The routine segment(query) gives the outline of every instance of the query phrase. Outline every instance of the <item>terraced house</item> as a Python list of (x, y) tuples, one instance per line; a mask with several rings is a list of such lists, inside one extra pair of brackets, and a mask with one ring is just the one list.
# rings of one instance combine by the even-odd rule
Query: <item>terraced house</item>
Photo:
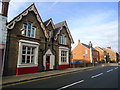
[(78, 44), (72, 51), (72, 57), (71, 62), (80, 61), (84, 62), (85, 63), (93, 63), (99, 60), (98, 56), (99, 54), (99, 53), (96, 49), (92, 47), (92, 43), (90, 41), (89, 45), (85, 44), (80, 42), (80, 40), (78, 40)]
[(41, 71), (53, 69), (63, 69), (68, 68), (70, 67), (71, 49), (71, 44), (74, 43), (73, 39), (71, 35), (66, 21), (61, 22), (57, 24), (54, 24), (51, 18), (48, 20), (44, 22), (42, 20), (34, 4), (33, 4), (30, 6), (25, 10), (17, 16), (7, 24), (8, 32), (7, 40), (6, 55), (4, 70), (4, 75), (16, 75), (30, 73), (35, 73), (39, 71)]

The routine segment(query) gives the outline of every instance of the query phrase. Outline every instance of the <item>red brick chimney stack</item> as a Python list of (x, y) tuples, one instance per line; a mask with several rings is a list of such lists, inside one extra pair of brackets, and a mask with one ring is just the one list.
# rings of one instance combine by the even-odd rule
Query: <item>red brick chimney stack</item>
[(92, 46), (92, 44), (90, 40), (89, 45), (91, 48)]
[(111, 47), (109, 46), (106, 48), (111, 49)]
[(10, 0), (2, 0), (2, 15), (6, 17), (8, 16), (8, 9)]
[(78, 44), (80, 44), (80, 40), (78, 40)]

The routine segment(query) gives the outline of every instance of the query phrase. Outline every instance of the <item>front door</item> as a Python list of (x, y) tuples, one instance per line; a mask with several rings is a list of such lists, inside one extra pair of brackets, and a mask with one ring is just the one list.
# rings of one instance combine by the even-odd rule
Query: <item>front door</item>
[(49, 70), (50, 68), (50, 56), (46, 56), (46, 70)]

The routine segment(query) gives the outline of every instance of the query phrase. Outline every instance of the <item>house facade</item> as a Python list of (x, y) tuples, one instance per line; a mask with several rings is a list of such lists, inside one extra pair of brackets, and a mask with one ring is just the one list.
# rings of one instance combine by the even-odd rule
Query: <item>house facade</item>
[(88, 45), (85, 44), (80, 42), (80, 40), (78, 40), (78, 44), (72, 51), (72, 57), (71, 62), (78, 61), (82, 61), (86, 63), (92, 63), (99, 60), (98, 59), (99, 52), (93, 48), (91, 43)]
[(39, 71), (41, 71), (53, 69), (64, 69), (70, 67), (71, 43), (74, 43), (68, 27), (66, 21), (56, 24), (53, 24), (53, 23), (52, 19), (46, 20), (48, 21), (43, 22), (34, 4), (33, 4), (30, 6), (20, 14), (17, 16), (7, 24), (8, 32), (7, 41), (6, 52), (6, 56), (4, 70), (4, 75), (17, 75), (31, 73), (35, 73)]
[(95, 48), (99, 53), (99, 59), (100, 61), (104, 60), (106, 55), (105, 56), (105, 51), (100, 47), (96, 46)]
[(118, 62), (117, 61), (117, 57), (116, 52), (111, 49), (111, 47), (106, 47), (108, 48), (103, 48), (108, 54), (111, 62), (112, 61)]

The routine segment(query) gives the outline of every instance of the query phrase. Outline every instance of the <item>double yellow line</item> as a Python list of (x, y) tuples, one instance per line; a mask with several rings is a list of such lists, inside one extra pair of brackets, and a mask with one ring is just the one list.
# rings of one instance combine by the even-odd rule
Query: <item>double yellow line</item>
[(0, 87), (4, 88), (7, 87), (17, 85), (26, 83), (33, 82), (41, 80), (47, 79), (60, 76), (71, 74), (80, 72), (81, 71), (77, 71), (75, 72), (69, 73), (71, 72), (61, 74), (59, 75), (51, 76), (45, 77), (38, 79), (31, 80), (20, 82), (10, 84), (6, 85), (0, 85)]

